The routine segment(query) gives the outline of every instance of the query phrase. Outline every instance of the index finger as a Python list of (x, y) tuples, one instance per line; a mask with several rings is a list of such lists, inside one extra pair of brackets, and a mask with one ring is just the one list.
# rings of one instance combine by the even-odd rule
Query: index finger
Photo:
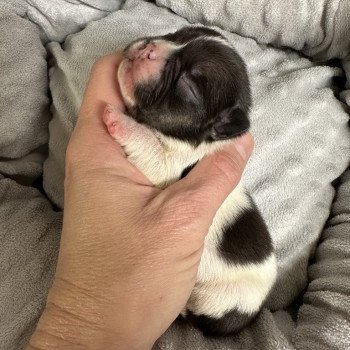
[(117, 81), (116, 75), (118, 67), (123, 57), (121, 52), (117, 52), (117, 53), (102, 57), (94, 63), (91, 69), (90, 76), (85, 91), (83, 100), (78, 119), (90, 119), (97, 120), (96, 116), (101, 116), (106, 105), (111, 104), (123, 111), (125, 107), (120, 94), (119, 85)]

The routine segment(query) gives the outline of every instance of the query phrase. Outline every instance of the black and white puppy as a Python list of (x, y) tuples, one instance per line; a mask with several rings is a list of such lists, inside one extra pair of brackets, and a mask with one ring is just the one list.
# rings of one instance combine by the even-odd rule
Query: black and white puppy
[[(124, 129), (123, 135), (116, 133), (114, 120), (105, 120), (109, 132), (124, 148), (129, 160), (147, 176), (155, 185), (163, 188), (183, 177), (202, 157), (219, 149), (230, 140), (246, 132), (249, 127), (248, 115), (251, 103), (250, 87), (244, 62), (223, 36), (211, 29), (199, 27), (186, 27), (174, 33), (163, 36), (143, 38), (132, 43), (124, 50), (124, 58), (119, 67), (117, 77), (121, 91), (129, 116), (119, 120)], [(186, 318), (206, 334), (227, 334), (237, 331), (249, 323), (258, 313), (276, 279), (276, 261), (270, 236), (263, 219), (249, 194), (240, 183), (225, 200), (215, 217), (205, 241), (205, 245), (198, 272), (197, 281), (183, 313)]]

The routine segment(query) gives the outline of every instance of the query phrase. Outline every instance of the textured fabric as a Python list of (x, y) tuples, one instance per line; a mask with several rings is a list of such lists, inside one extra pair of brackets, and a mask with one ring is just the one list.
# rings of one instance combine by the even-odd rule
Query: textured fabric
[[(0, 79), (1, 83), (0, 100), (0, 304), (0, 350), (17, 350), (24, 349), (42, 311), (55, 269), (62, 221), (62, 213), (53, 211), (52, 204), (33, 185), (42, 174), (43, 162), (47, 155), (48, 127), (50, 118), (49, 107), (47, 65), (47, 53), (42, 40), (48, 37), (37, 24), (27, 20), (28, 4), (24, 1), (11, 1), (0, 2)], [(46, 12), (46, 19), (51, 15)], [(62, 28), (62, 32), (68, 28)]]
[[(289, 46), (320, 57), (341, 57), (347, 76), (350, 71), (349, 59), (346, 55), (348, 41), (340, 35), (349, 25), (346, 1), (302, 1), (289, 3), (291, 10), (301, 14), (280, 20), (286, 12), (285, 2), (256, 1), (251, 8), (243, 7), (253, 2), (231, 1), (212, 2), (211, 10), (221, 20), (216, 23), (244, 58), (247, 63), (253, 91), (254, 107), (251, 115), (256, 147), (244, 177), (271, 230), (277, 251), (279, 264), (279, 280), (267, 306), (253, 323), (239, 334), (223, 338), (206, 338), (182, 319), (177, 320), (154, 346), (154, 350), (265, 349), (349, 349), (350, 288), (349, 281), (350, 241), (349, 237), (350, 207), (350, 172), (342, 176), (327, 226), (322, 235), (320, 246), (316, 246), (331, 207), (334, 190), (331, 184), (348, 166), (350, 143), (345, 107), (330, 89), (342, 74), (341, 69), (314, 63), (293, 50), (260, 45), (267, 42), (277, 46)], [(30, 0), (32, 8), (41, 9), (41, 17), (29, 16), (29, 1), (5, 0), (0, 5), (0, 76), (2, 85), (0, 99), (0, 350), (23, 350), (41, 312), (52, 278), (56, 262), (63, 213), (54, 211), (46, 195), (59, 207), (64, 206), (62, 198), (65, 148), (73, 127), (91, 65), (96, 58), (122, 48), (132, 40), (141, 36), (167, 33), (187, 24), (187, 20), (206, 23), (205, 17), (190, 17), (207, 2), (190, 0), (158, 1), (182, 16), (142, 0), (128, 0), (122, 10), (107, 15), (109, 10), (121, 3), (117, 1), (79, 0), (61, 1), (60, 15), (55, 18), (54, 6), (49, 10), (43, 2)], [(65, 9), (84, 4), (97, 8), (99, 19), (86, 16), (82, 23), (76, 12), (72, 17)], [(50, 154), (44, 164), (44, 194), (33, 187), (42, 172), (48, 142)], [(85, 29), (68, 37), (62, 45), (56, 42), (85, 26), (89, 22)], [(265, 26), (256, 26), (263, 13), (268, 20)], [(52, 106), (49, 114), (48, 79), (52, 97)], [(302, 15), (311, 9), (314, 16), (307, 21)], [(349, 101), (348, 89), (339, 94), (344, 101)], [(224, 19), (232, 26), (239, 24), (237, 30), (219, 23)], [(53, 23), (58, 19), (54, 27), (45, 26), (45, 18)], [(56, 41), (48, 44), (48, 56), (43, 45), (49, 39)], [(48, 77), (46, 57), (52, 58)], [(277, 8), (263, 9), (269, 2)], [(327, 34), (333, 25), (335, 35)], [(235, 3), (235, 11), (229, 9)]]
[(340, 349), (345, 350), (350, 348), (350, 319), (349, 315), (350, 309), (350, 169), (342, 176), (340, 186), (333, 204), (330, 218), (322, 235), (320, 243), (315, 255), (315, 263), (310, 266), (309, 271), (310, 283), (304, 297), (304, 302), (300, 309), (298, 317), (298, 326), (293, 337), (296, 349)]
[(41, 174), (44, 157), (42, 146), (46, 144), (48, 140), (49, 100), (47, 94), (48, 85), (47, 74), (46, 51), (40, 40), (40, 32), (36, 25), (0, 6), (0, 30), (1, 34), (0, 43), (0, 80), (2, 85), (0, 103), (0, 173), (8, 175), (18, 175), (30, 177), (32, 180)]
[(110, 12), (118, 10), (125, 0), (35, 0), (1, 0), (6, 4), (12, 8), (18, 14), (25, 12), (26, 17), (36, 24), (42, 29), (41, 34), (44, 41), (55, 41), (62, 42), (68, 34), (75, 33), (84, 28), (86, 24), (92, 21), (97, 20), (105, 16)]
[[(0, 4), (0, 79), (1, 83), (0, 102), (0, 304), (0, 350), (16, 350), (23, 349), (36, 324), (44, 306), (47, 293), (55, 268), (62, 214), (54, 212), (50, 203), (40, 192), (29, 186), (42, 174), (42, 164), (45, 158), (48, 138), (49, 107), (47, 75), (46, 52), (40, 40), (40, 33), (38, 27), (15, 13), (8, 5)], [(16, 11), (24, 17), (25, 9), (17, 6)]]
[(48, 40), (62, 42), (68, 34), (74, 33), (79, 31), (88, 23), (106, 16), (109, 12), (118, 10), (123, 0), (89, 0), (49, 0), (26, 0), (29, 6), (27, 14), (28, 18), (39, 25), (43, 30)]
[(183, 349), (204, 350), (260, 349), (279, 350), (348, 350), (350, 346), (350, 306), (349, 302), (350, 288), (350, 169), (342, 177), (340, 186), (333, 204), (331, 214), (321, 238), (321, 242), (315, 254), (315, 261), (309, 268), (309, 277), (310, 281), (298, 314), (297, 322), (294, 322), (288, 313), (281, 310), (272, 314), (266, 310), (261, 313), (256, 321), (238, 335), (221, 339), (205, 338), (198, 331), (188, 326), (183, 320), (177, 320), (158, 341), (155, 345), (153, 350)]
[(55, 268), (56, 264), (62, 218), (62, 213), (54, 212), (48, 200), (43, 197), (39, 191), (33, 188), (21, 185), (12, 180), (0, 177), (0, 197), (1, 201), (0, 210), (0, 292), (1, 307), (0, 312), (0, 350), (19, 350), (24, 348), (42, 312)]
[(208, 6), (208, 2), (204, 0), (155, 0), (159, 4), (170, 8), (176, 13), (187, 19), (192, 23), (200, 22), (209, 25), (216, 25), (224, 29), (244, 36), (253, 38), (262, 44), (272, 44), (277, 47), (289, 47), (302, 52), (310, 56), (317, 56), (322, 59), (334, 57), (342, 58), (348, 55), (350, 47), (350, 38), (349, 34), (350, 22), (350, 2), (346, 0), (265, 0), (254, 1), (238, 0), (217, 0)]
[[(187, 19), (191, 23), (200, 23), (208, 25), (215, 25), (230, 32), (254, 39), (261, 44), (270, 44), (276, 47), (288, 47), (298, 51), (319, 61), (334, 58), (344, 59), (343, 66), (348, 78), (347, 89), (349, 89), (350, 62), (350, 0), (261, 0), (257, 1), (235, 0), (217, 0), (208, 6), (208, 2), (204, 0), (156, 0), (157, 4), (170, 8), (171, 10)], [(350, 106), (350, 90), (345, 90), (341, 95), (341, 100), (345, 102)]]

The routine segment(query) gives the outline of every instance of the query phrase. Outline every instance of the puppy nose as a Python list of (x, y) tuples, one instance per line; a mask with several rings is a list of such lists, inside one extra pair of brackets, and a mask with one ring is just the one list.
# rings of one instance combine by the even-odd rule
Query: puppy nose
[(156, 54), (155, 49), (156, 51), (156, 46), (154, 43), (150, 42), (151, 43), (144, 43), (139, 46), (137, 50), (136, 58), (139, 59), (143, 60), (146, 59), (152, 60), (156, 59)]
[(156, 44), (152, 42), (150, 42), (144, 41), (132, 47), (127, 50), (127, 57), (132, 60), (143, 60), (147, 59), (150, 60), (154, 60), (157, 58), (156, 49)]

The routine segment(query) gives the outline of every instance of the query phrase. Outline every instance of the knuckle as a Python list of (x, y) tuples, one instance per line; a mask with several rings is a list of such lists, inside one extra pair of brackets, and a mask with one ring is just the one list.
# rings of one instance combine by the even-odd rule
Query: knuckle
[(225, 151), (221, 151), (214, 156), (213, 161), (213, 166), (218, 170), (219, 178), (223, 178), (225, 181), (229, 181), (231, 183), (235, 183), (239, 181), (241, 177), (243, 169), (243, 163), (239, 157), (234, 157)]
[(170, 227), (176, 227), (180, 230), (185, 228), (192, 224), (197, 217), (200, 212), (201, 204), (195, 199), (199, 196), (191, 190), (187, 190), (179, 194), (175, 194), (167, 197), (163, 203), (160, 208), (160, 217), (162, 222), (166, 225)]

